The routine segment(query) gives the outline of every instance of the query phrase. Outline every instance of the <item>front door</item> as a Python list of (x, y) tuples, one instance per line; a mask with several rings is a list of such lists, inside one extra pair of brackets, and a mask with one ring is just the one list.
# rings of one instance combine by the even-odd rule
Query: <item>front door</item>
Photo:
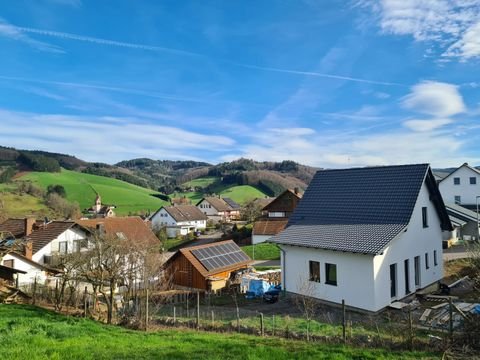
[(391, 298), (395, 298), (397, 295), (397, 267), (396, 263), (390, 265), (390, 274), (391, 294)]

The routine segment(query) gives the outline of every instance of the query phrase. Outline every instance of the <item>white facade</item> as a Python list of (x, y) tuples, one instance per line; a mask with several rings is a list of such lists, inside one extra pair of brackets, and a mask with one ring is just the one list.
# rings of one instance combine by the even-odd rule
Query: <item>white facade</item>
[(31, 284), (35, 283), (35, 277), (38, 284), (45, 284), (47, 281), (47, 275), (41, 266), (36, 266), (30, 262), (25, 260), (20, 257), (15, 256), (15, 254), (6, 254), (2, 260), (2, 264), (5, 264), (5, 261), (13, 260), (13, 268), (27, 272), (25, 274), (19, 273), (17, 274), (19, 286)]
[(178, 236), (182, 236), (186, 235), (190, 232), (195, 231), (202, 230), (206, 229), (206, 220), (181, 221), (177, 222), (167, 211), (165, 208), (162, 208), (152, 216), (151, 220), (153, 229), (160, 229), (166, 227), (167, 237), (174, 238)]
[[(282, 261), (283, 283), (286, 291), (315, 297), (329, 302), (340, 303), (343, 298), (348, 306), (376, 312), (387, 306), (392, 302), (402, 298), (441, 279), (443, 275), (442, 246), (442, 232), (439, 218), (433, 203), (429, 199), (429, 194), (424, 182), (420, 192), (406, 232), (401, 233), (391, 242), (382, 255), (367, 255), (284, 245), (279, 245), (282, 249)], [(315, 261), (320, 263), (320, 282), (309, 281), (309, 261)], [(326, 284), (326, 263), (336, 265), (336, 277), (337, 285)], [(396, 264), (396, 296), (391, 298), (390, 265)], [(422, 207), (427, 207), (428, 221), (428, 227), (423, 227), (422, 214)], [(415, 285), (415, 259), (418, 255), (419, 261), (418, 276), (419, 284)], [(406, 291), (405, 272), (404, 265), (408, 259), (408, 267), (409, 291)], [(428, 259), (428, 270), (426, 264), (426, 255)]]
[(444, 202), (448, 204), (449, 203), (463, 205), (476, 205), (476, 197), (480, 195), (480, 172), (474, 170), (464, 164), (444, 179), (439, 184), (439, 189), (442, 195)]
[(273, 237), (273, 235), (258, 235), (252, 234), (252, 239), (251, 241), (253, 245), (257, 244), (262, 243)]

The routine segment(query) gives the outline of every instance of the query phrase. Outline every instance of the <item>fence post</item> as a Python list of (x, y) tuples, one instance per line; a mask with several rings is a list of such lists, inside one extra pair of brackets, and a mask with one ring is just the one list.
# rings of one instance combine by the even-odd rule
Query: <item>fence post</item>
[(36, 295), (37, 281), (37, 277), (35, 276), (34, 280), (33, 289), (32, 300), (32, 304), (35, 305), (36, 303)]
[(409, 307), (408, 315), (409, 317), (409, 324), (410, 342), (410, 351), (413, 351), (413, 342), (414, 338), (413, 327), (412, 310), (410, 306)]
[(346, 310), (345, 301), (346, 300), (342, 299), (342, 331), (343, 343), (346, 344)]
[(148, 329), (149, 313), (149, 291), (147, 287), (146, 292), (146, 301), (145, 318), (145, 331), (149, 330)]
[(88, 302), (87, 295), (88, 295), (87, 292), (87, 286), (85, 286), (84, 291), (84, 316), (86, 319), (87, 315), (87, 300)]
[(450, 344), (453, 344), (453, 306), (452, 299), (450, 296), (449, 301), (449, 332)]
[(197, 293), (197, 306), (196, 323), (196, 327), (198, 331), (200, 327), (200, 296), (198, 290)]
[(272, 317), (272, 336), (275, 336), (275, 314), (273, 314)]
[(236, 317), (237, 325), (237, 332), (240, 332), (240, 319), (239, 308), (237, 305), (236, 310), (236, 315), (237, 319)]
[(176, 323), (176, 308), (177, 307), (173, 306), (173, 325), (177, 324)]
[(214, 328), (215, 317), (214, 314), (214, 310), (211, 310), (211, 314), (212, 328)]
[(260, 329), (261, 335), (263, 338), (264, 334), (264, 317), (263, 313), (260, 313)]

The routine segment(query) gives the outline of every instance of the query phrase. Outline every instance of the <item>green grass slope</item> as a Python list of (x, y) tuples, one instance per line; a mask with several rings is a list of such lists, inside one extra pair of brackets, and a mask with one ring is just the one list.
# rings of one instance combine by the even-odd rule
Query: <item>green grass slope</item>
[(381, 349), (359, 349), (347, 347), (322, 345), (269, 338), (234, 334), (218, 334), (185, 330), (164, 330), (154, 333), (149, 333), (127, 330), (120, 327), (102, 325), (91, 320), (62, 316), (49, 311), (31, 306), (19, 305), (0, 305), (0, 358), (9, 360), (24, 359), (34, 360), (39, 359), (222, 359), (259, 359), (263, 360), (306, 359), (433, 359), (438, 357), (423, 353), (397, 353)]
[(97, 192), (101, 195), (103, 204), (112, 204), (117, 206), (116, 213), (119, 215), (126, 215), (130, 212), (136, 212), (144, 210), (149, 210), (154, 211), (164, 204), (164, 201), (151, 195), (156, 193), (155, 191), (137, 186), (120, 180), (62, 169), (61, 173), (31, 172), (22, 176), (17, 180), (29, 180), (46, 189), (48, 185), (57, 184), (64, 186), (69, 201), (78, 201), (82, 210), (93, 205), (95, 197)]

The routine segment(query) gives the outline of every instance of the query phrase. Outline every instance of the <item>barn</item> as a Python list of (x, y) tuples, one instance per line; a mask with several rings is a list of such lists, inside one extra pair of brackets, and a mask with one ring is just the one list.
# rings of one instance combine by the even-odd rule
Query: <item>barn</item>
[(240, 247), (231, 240), (208, 244), (190, 247), (180, 249), (169, 259), (165, 265), (166, 270), (170, 275), (174, 286), (191, 289), (198, 289), (208, 291), (216, 291), (225, 287), (232, 273), (239, 270), (247, 268), (253, 261), (242, 251)]

